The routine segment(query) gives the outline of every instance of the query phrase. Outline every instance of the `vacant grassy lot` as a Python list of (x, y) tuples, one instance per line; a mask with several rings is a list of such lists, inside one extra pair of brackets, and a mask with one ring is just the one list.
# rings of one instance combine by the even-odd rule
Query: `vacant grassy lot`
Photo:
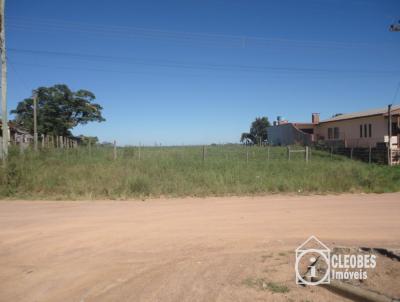
[(266, 147), (233, 146), (207, 146), (204, 162), (202, 147), (157, 147), (133, 148), (118, 148), (118, 159), (113, 160), (113, 148), (100, 147), (91, 149), (83, 148), (64, 150), (45, 150), (38, 152), (26, 151), (21, 155), (19, 150), (11, 150), (8, 166), (0, 168), (0, 198), (73, 199), (95, 199), (104, 198), (115, 199), (136, 197), (234, 195), (273, 193), (281, 192), (306, 193), (350, 192), (387, 192), (400, 191), (400, 167), (391, 167), (368, 164), (313, 150), (310, 162), (306, 164), (302, 153), (293, 154), (288, 162), (285, 148), (275, 147), (270, 149), (269, 160)]

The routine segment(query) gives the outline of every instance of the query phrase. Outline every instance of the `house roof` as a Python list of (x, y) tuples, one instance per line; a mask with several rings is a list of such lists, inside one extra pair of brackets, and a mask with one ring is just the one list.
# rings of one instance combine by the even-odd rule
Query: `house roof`
[[(371, 116), (378, 115), (386, 115), (388, 111), (388, 107), (383, 107), (385, 108), (373, 109), (369, 110), (360, 112), (356, 112), (347, 114), (342, 114), (319, 122), (322, 123), (331, 122), (343, 120), (352, 119)], [(400, 112), (400, 105), (394, 105), (396, 106), (392, 106), (392, 111), (396, 111), (397, 115), (399, 110)]]
[(292, 123), (295, 127), (300, 128), (306, 128), (311, 129), (315, 127), (315, 124), (311, 123), (302, 123), (294, 122), (296, 123)]

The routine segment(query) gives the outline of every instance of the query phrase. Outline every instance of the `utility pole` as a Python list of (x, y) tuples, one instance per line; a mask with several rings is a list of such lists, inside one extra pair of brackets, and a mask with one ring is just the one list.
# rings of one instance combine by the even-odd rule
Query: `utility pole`
[(37, 92), (34, 92), (33, 97), (33, 117), (34, 135), (34, 150), (37, 151), (38, 149), (38, 141), (37, 124), (37, 99), (38, 95)]
[(389, 144), (389, 149), (391, 148), (391, 144), (392, 130), (392, 121), (391, 110), (392, 104), (389, 104), (388, 107), (388, 128)]
[(392, 162), (391, 144), (392, 128), (391, 108), (392, 106), (390, 103), (388, 106), (388, 151), (387, 149), (388, 155), (388, 165), (391, 166)]
[(2, 155), (3, 161), (6, 161), (8, 154), (8, 129), (7, 106), (7, 74), (6, 57), (5, 34), (4, 10), (5, 6), (5, 0), (0, 0), (0, 41), (1, 63), (1, 84), (2, 104), (1, 109), (2, 107), (2, 150), (3, 154)]

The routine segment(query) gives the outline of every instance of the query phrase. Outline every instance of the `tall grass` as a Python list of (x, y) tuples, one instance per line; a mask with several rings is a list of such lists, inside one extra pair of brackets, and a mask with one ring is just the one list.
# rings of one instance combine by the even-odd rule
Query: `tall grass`
[(298, 193), (387, 192), (400, 191), (400, 167), (389, 167), (355, 161), (339, 156), (332, 157), (326, 153), (313, 150), (310, 162), (306, 164), (302, 153), (291, 154), (291, 161), (287, 160), (285, 148), (275, 147), (270, 149), (270, 160), (267, 159), (267, 149), (262, 147), (246, 147), (234, 145), (232, 146), (207, 146), (206, 156), (203, 162), (202, 147), (142, 147), (139, 155), (139, 148), (118, 148), (118, 160), (113, 160), (112, 148), (101, 147), (90, 150), (83, 148), (64, 150), (43, 150), (37, 153), (27, 150), (21, 155), (17, 149), (11, 149), (8, 164), (0, 168), (0, 198), (69, 199), (118, 199), (166, 196), (195, 196), (242, 195), (287, 192)]

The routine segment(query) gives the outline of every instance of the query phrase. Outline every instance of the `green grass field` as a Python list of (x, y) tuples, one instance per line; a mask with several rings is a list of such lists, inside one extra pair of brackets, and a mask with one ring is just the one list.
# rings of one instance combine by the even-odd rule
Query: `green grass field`
[(339, 156), (332, 156), (323, 152), (313, 150), (308, 165), (304, 160), (304, 154), (294, 154), (288, 162), (285, 148), (275, 147), (270, 148), (270, 159), (267, 158), (267, 147), (247, 147), (236, 145), (224, 146), (207, 146), (205, 161), (203, 161), (202, 147), (141, 147), (139, 156), (139, 148), (118, 148), (118, 159), (113, 161), (113, 149), (104, 147), (92, 148), (90, 153), (87, 148), (64, 150), (25, 151), (22, 156), (17, 149), (11, 149), (8, 164), (0, 168), (0, 198), (37, 199), (118, 199), (153, 197), (244, 195), (276, 193), (294, 193), (298, 194), (356, 192), (387, 192), (400, 191), (400, 167), (389, 167), (355, 161)]

